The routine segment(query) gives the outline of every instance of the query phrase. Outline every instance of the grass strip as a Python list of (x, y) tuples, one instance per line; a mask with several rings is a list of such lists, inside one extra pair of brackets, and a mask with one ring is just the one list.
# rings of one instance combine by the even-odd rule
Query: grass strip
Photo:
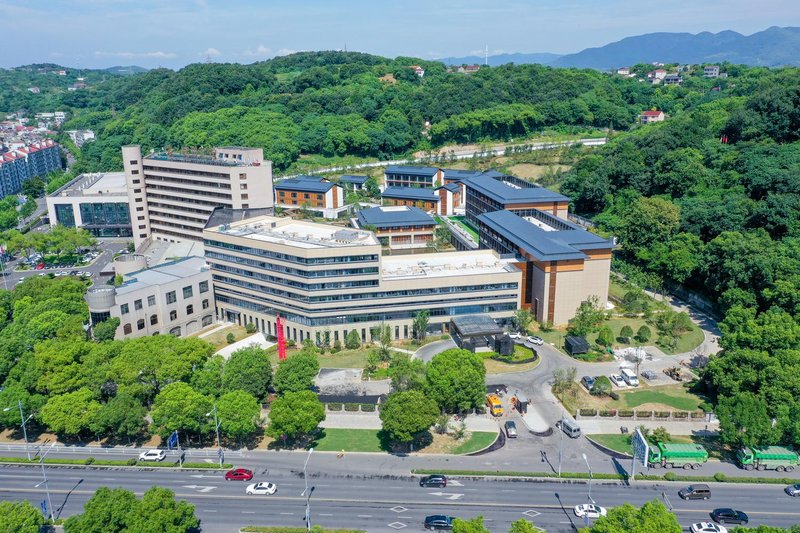
[[(49, 458), (44, 459), (45, 464), (59, 465), (106, 466), (133, 467), (148, 467), (171, 468), (178, 468), (177, 463), (143, 462), (134, 462), (133, 464), (128, 460), (111, 460), (95, 459), (91, 457), (83, 459), (71, 459)], [(184, 462), (182, 467), (194, 469), (229, 469), (234, 466), (229, 463), (224, 463), (222, 467), (215, 463), (206, 463)], [(0, 463), (35, 464), (39, 463), (39, 459), (32, 459), (13, 457), (0, 457)]]

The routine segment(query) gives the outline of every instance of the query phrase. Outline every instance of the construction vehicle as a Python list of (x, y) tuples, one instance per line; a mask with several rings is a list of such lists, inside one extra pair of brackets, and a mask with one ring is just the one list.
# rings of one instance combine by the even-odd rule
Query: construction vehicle
[(748, 470), (752, 470), (756, 469), (760, 471), (769, 469), (773, 469), (780, 472), (784, 471), (791, 472), (798, 464), (799, 459), (798, 454), (789, 448), (777, 446), (766, 446), (764, 447), (743, 447), (737, 451), (737, 457), (743, 469)]
[(664, 373), (672, 379), (676, 381), (682, 381), (683, 379), (682, 374), (682, 370), (679, 365), (675, 367), (672, 367), (664, 369)]
[(667, 468), (699, 469), (703, 464), (707, 462), (709, 456), (707, 451), (703, 446), (695, 444), (689, 444), (667, 443), (659, 442), (654, 446), (650, 446), (648, 460), (649, 466), (657, 469), (662, 467)]
[(504, 412), (503, 408), (502, 403), (498, 395), (494, 394), (488, 394), (486, 403), (489, 410), (492, 415), (497, 417), (502, 416)]

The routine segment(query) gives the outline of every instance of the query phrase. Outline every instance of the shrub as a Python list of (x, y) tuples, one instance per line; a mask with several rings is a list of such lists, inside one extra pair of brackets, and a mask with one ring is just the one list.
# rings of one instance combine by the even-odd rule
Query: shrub
[(702, 402), (698, 407), (705, 413), (708, 413), (713, 411), (713, 407), (710, 403), (706, 402)]
[(340, 341), (338, 340), (340, 339), (336, 339), (333, 344), (331, 351), (332, 354), (340, 352), (342, 350), (342, 346)]
[(600, 416), (603, 417), (612, 417), (616, 415), (617, 411), (613, 409), (611, 410), (601, 410), (600, 412)]
[(669, 418), (671, 414), (671, 412), (667, 411), (656, 411), (654, 414), (656, 418)]
[(254, 324), (256, 323), (248, 322), (245, 327), (246, 331), (248, 334), (252, 334), (256, 332), (258, 327)]
[(663, 477), (667, 481), (676, 481), (678, 476), (673, 472), (666, 472)]
[(602, 375), (597, 377), (591, 391), (591, 394), (597, 396), (609, 395), (612, 391), (612, 385), (608, 377)]
[(642, 325), (637, 332), (636, 339), (640, 342), (644, 343), (648, 341), (652, 336), (652, 331), (646, 325)]
[(620, 398), (619, 394), (617, 392), (613, 391), (612, 390), (609, 394), (609, 397), (616, 401), (618, 401)]
[(345, 403), (344, 406), (344, 410), (350, 412), (354, 412), (359, 411), (359, 404), (355, 403)]
[(674, 412), (673, 415), (674, 418), (688, 418), (689, 413), (685, 411), (680, 411), (678, 412)]
[(90, 456), (86, 458), (84, 462), (85, 465), (90, 465), (94, 463), (95, 462), (95, 458), (91, 456)]
[(328, 403), (327, 406), (329, 411), (341, 411), (343, 407), (343, 403)]
[(727, 480), (727, 476), (723, 473), (722, 472), (718, 472), (716, 473), (715, 473), (713, 477), (714, 477), (715, 481), (721, 482), (725, 482)]
[(691, 413), (691, 418), (697, 419), (701, 418), (705, 418), (706, 414), (705, 412), (699, 411), (695, 411)]
[(135, 458), (131, 458), (127, 460), (126, 463), (129, 466), (135, 466), (137, 463), (137, 459)]
[(363, 412), (374, 412), (376, 409), (376, 405), (372, 404), (360, 404), (362, 413)]
[(236, 340), (234, 334), (232, 333), (228, 333), (226, 337), (226, 342), (229, 344), (233, 344), (235, 341)]
[(354, 350), (358, 349), (361, 345), (361, 340), (357, 331), (358, 330), (352, 329), (347, 335), (345, 339), (345, 347), (349, 350)]
[(653, 412), (651, 411), (636, 411), (635, 413), (637, 418), (652, 418)]
[(597, 414), (597, 410), (593, 409), (580, 409), (580, 411), (579, 412), (581, 416), (596, 416)]
[(618, 416), (628, 418), (633, 417), (634, 413), (632, 410), (621, 410), (619, 411), (618, 412)]

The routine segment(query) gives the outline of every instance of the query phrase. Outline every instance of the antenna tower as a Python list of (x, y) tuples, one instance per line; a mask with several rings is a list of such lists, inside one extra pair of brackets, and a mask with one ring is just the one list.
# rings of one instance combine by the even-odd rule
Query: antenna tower
[(485, 45), (485, 65), (488, 66), (488, 45), (489, 44)]

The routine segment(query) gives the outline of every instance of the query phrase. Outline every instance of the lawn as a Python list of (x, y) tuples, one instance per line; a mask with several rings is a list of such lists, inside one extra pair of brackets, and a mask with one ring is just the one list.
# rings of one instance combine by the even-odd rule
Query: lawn
[(367, 429), (350, 429), (326, 428), (321, 430), (321, 436), (311, 446), (318, 451), (339, 451), (343, 450), (351, 452), (381, 452), (385, 451), (382, 447), (381, 441), (379, 437), (379, 430)]
[(475, 242), (479, 242), (479, 235), (475, 228), (468, 222), (464, 216), (450, 216), (449, 219), (459, 225), (468, 233), (474, 238)]
[[(521, 364), (510, 364), (487, 357), (483, 359), (487, 374), (496, 374), (520, 372), (530, 370), (536, 367), (541, 362), (541, 357), (535, 361)], [(524, 346), (515, 344), (513, 357), (512, 361), (521, 361), (531, 358), (533, 355), (532, 351)]]
[[(371, 348), (361, 348), (356, 350), (343, 350), (333, 354), (328, 351), (322, 355), (318, 355), (318, 360), (321, 368), (334, 368), (338, 369), (345, 368), (364, 368), (366, 364), (366, 360)], [(273, 365), (277, 365), (279, 361), (276, 345), (267, 350)], [(296, 347), (291, 347), (287, 349), (287, 356), (291, 356), (301, 350)]]
[(464, 454), (478, 451), (487, 447), (493, 443), (497, 437), (498, 434), (493, 432), (473, 432), (470, 437), (463, 443), (452, 449), (451, 453), (458, 455), (459, 454)]
[(233, 333), (235, 341), (239, 341), (251, 335), (247, 333), (244, 327), (236, 325), (232, 325), (201, 338), (203, 340), (212, 344), (216, 351), (228, 346), (227, 337), (228, 333)]
[(615, 451), (623, 453), (631, 454), (632, 450), (630, 441), (631, 437), (630, 435), (618, 434), (600, 434), (588, 435), (591, 439), (604, 446)]
[(620, 401), (624, 403), (627, 408), (635, 408), (645, 404), (661, 404), (666, 405), (678, 410), (692, 411), (698, 409), (703, 400), (697, 396), (688, 392), (680, 384), (676, 385), (669, 385), (661, 387), (638, 390), (620, 393)]

